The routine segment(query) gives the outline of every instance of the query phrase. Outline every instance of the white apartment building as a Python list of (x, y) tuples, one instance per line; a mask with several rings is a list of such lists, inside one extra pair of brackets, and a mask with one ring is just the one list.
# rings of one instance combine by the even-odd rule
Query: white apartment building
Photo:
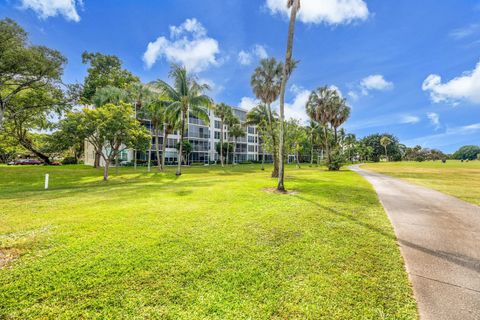
[[(210, 123), (206, 124), (205, 122), (190, 115), (188, 118), (188, 126), (186, 126), (185, 139), (189, 141), (192, 146), (192, 151), (188, 157), (188, 163), (202, 163), (206, 164), (219, 160), (219, 155), (216, 151), (216, 144), (220, 142), (221, 132), (221, 120), (215, 116), (213, 110), (209, 110)], [(235, 162), (240, 163), (250, 161), (262, 161), (262, 153), (260, 139), (256, 126), (245, 126), (245, 137), (238, 137), (237, 142), (235, 156)], [(156, 161), (156, 151), (155, 138), (152, 133), (152, 140), (151, 149), (147, 153), (130, 150), (125, 150), (120, 157), (120, 161), (125, 162), (133, 162), (136, 152), (137, 160), (146, 161), (150, 151), (152, 161)], [(174, 165), (177, 161), (177, 151), (176, 146), (180, 139), (179, 131), (174, 134), (168, 136), (166, 140), (166, 164)], [(95, 152), (90, 144), (86, 143), (85, 150), (85, 164), (90, 165), (94, 165), (95, 157)], [(239, 118), (241, 123), (245, 124), (247, 111), (239, 108), (233, 107), (233, 112)], [(224, 141), (234, 142), (234, 138), (229, 136), (228, 127), (224, 127)], [(152, 131), (148, 120), (140, 120), (151, 133)], [(160, 134), (159, 139), (160, 145), (160, 151), (165, 140)], [(266, 155), (266, 162), (271, 161), (272, 156)], [(230, 162), (232, 162), (233, 153), (230, 157)], [(103, 166), (103, 159), (99, 165)]]

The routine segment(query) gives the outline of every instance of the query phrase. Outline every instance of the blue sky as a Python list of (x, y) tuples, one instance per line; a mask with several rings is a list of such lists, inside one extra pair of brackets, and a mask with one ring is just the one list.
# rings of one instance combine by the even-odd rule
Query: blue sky
[[(395, 1), (373, 0), (302, 0), (294, 47), (294, 57), (301, 62), (289, 82), (287, 116), (305, 119), (304, 106), (310, 90), (325, 85), (336, 86), (352, 107), (352, 115), (345, 128), (360, 137), (374, 132), (391, 132), (408, 145), (418, 144), (450, 152), (465, 144), (480, 144), (480, 0), (409, 0)], [(261, 57), (272, 56), (283, 60), (288, 23), (283, 6), (284, 0), (164, 0), (160, 1), (128, 0), (0, 0), (0, 16), (13, 18), (29, 32), (32, 43), (46, 45), (59, 50), (70, 59), (63, 78), (67, 82), (82, 82), (86, 68), (81, 62), (81, 54), (84, 50), (118, 55), (123, 61), (125, 66), (145, 82), (167, 77), (170, 62), (184, 63), (204, 81), (212, 85), (212, 94), (216, 101), (249, 108), (255, 103), (249, 83), (250, 75)]]

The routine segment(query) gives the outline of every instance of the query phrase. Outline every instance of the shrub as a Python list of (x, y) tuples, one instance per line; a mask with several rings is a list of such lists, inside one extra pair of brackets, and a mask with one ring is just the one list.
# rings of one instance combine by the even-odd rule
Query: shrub
[(67, 165), (76, 164), (78, 163), (77, 159), (74, 157), (65, 157), (62, 162), (63, 165)]
[(327, 158), (326, 163), (327, 167), (329, 171), (337, 171), (346, 163), (346, 159), (344, 154), (337, 148), (332, 151), (330, 155), (330, 158)]

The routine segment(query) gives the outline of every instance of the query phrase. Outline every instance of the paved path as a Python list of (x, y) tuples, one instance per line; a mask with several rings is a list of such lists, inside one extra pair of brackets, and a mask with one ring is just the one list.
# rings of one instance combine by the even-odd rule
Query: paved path
[(364, 176), (374, 187), (394, 227), (395, 231), (418, 304), (421, 320), (480, 320), (480, 207), (468, 203), (448, 195), (394, 178), (362, 169), (353, 165), (350, 169)]

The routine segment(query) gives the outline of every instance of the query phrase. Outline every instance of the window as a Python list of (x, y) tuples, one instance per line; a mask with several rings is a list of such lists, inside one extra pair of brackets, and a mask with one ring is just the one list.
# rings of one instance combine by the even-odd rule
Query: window
[(255, 137), (253, 136), (248, 136), (248, 143), (255, 143)]
[(253, 152), (251, 153), (255, 152), (255, 146), (253, 145), (248, 145), (248, 152)]
[(217, 131), (215, 131), (214, 134), (214, 138), (216, 139), (220, 139), (221, 135), (221, 132)]
[(254, 127), (250, 127), (249, 125), (248, 129), (248, 133), (251, 134), (255, 134), (255, 128)]
[(215, 120), (215, 128), (217, 129), (221, 129), (221, 122), (217, 120)]

